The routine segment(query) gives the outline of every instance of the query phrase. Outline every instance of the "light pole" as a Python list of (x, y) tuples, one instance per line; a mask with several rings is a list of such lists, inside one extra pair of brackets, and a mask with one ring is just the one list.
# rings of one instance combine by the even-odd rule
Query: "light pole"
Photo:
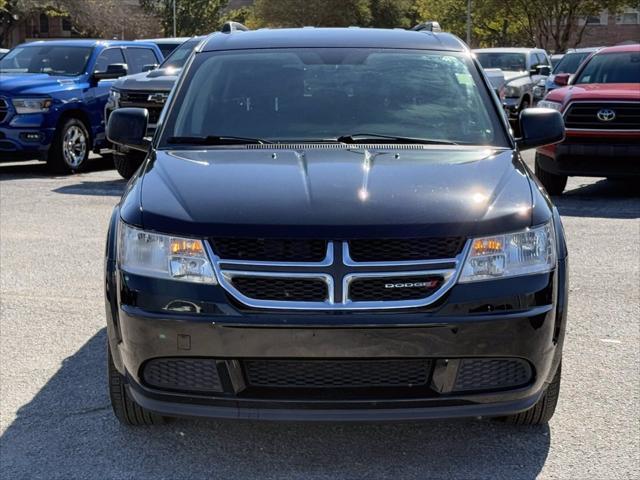
[(172, 5), (173, 11), (173, 36), (174, 38), (177, 37), (176, 18), (176, 0), (173, 0), (173, 7)]
[(471, 41), (471, 0), (467, 0), (467, 8), (466, 29), (466, 42), (470, 47)]

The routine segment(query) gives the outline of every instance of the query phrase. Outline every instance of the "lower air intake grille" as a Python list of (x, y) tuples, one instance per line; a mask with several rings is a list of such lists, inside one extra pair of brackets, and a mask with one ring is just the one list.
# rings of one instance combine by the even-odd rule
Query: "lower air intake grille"
[(357, 262), (396, 261), (426, 260), (453, 258), (462, 251), (465, 239), (461, 237), (442, 237), (440, 238), (402, 239), (358, 239), (349, 241), (349, 249), (351, 258)]
[(369, 387), (408, 387), (426, 385), (429, 380), (432, 362), (426, 359), (418, 360), (359, 360), (355, 361), (333, 360), (329, 361), (319, 360), (294, 361), (284, 360), (252, 360), (243, 362), (248, 385), (255, 387), (278, 388), (346, 388)]
[(402, 277), (397, 276), (393, 277), (380, 277), (358, 278), (353, 280), (349, 286), (349, 299), (354, 302), (361, 301), (399, 301), (426, 298), (438, 289), (442, 284), (443, 279), (439, 276), (410, 276)]
[(532, 372), (530, 364), (524, 360), (520, 359), (463, 359), (459, 369), (455, 384), (454, 391), (487, 390), (513, 388), (526, 385), (532, 380)]
[(327, 251), (327, 241), (323, 240), (272, 239), (256, 238), (251, 239), (231, 238), (216, 238), (211, 240), (212, 246), (215, 252), (221, 259), (232, 260), (245, 260), (283, 262), (320, 262), (325, 258)]
[(215, 359), (183, 358), (163, 358), (148, 361), (144, 366), (142, 376), (144, 383), (151, 387), (168, 390), (191, 392), (222, 392), (222, 388)]
[(328, 299), (328, 286), (323, 280), (312, 278), (298, 278), (294, 277), (290, 278), (245, 276), (238, 276), (231, 279), (231, 283), (239, 292), (249, 298), (261, 300), (290, 301), (322, 302)]

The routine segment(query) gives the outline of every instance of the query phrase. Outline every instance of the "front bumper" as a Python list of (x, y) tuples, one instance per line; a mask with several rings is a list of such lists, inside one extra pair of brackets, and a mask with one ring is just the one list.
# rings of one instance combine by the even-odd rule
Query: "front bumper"
[(565, 141), (557, 145), (546, 146), (538, 150), (542, 155), (538, 158), (543, 169), (558, 175), (592, 176), (596, 177), (613, 176), (640, 176), (640, 134), (629, 132), (608, 132), (604, 131), (594, 132), (579, 132), (567, 130)]
[(17, 115), (9, 111), (0, 126), (0, 159), (7, 160), (27, 158), (32, 158), (45, 159), (48, 150), (53, 140), (55, 132), (55, 128), (44, 127), (46, 120), (44, 114)]
[[(109, 323), (109, 336), (116, 366), (127, 377), (130, 395), (142, 406), (163, 415), (282, 420), (335, 420), (339, 421), (402, 420), (470, 416), (499, 416), (526, 410), (537, 401), (555, 372), (559, 360), (564, 332), (564, 309), (559, 307), (558, 284), (566, 286), (563, 267), (556, 272), (525, 278), (456, 286), (449, 292), (446, 302), (429, 310), (393, 312), (335, 312), (291, 313), (242, 310), (230, 304), (223, 293), (199, 314), (179, 314), (147, 310), (155, 302), (164, 303), (168, 291), (161, 283), (149, 290), (144, 285), (145, 280), (127, 275), (121, 279), (127, 304), (108, 308), (116, 320)], [(421, 388), (386, 391), (378, 389), (361, 390), (355, 395), (330, 394), (317, 390), (266, 390), (250, 386), (242, 366), (245, 360), (269, 361), (278, 359), (322, 361), (388, 359), (405, 360), (430, 359), (429, 384)], [(143, 371), (149, 360), (178, 358), (216, 359), (221, 388), (216, 392), (199, 393), (160, 389), (146, 383)], [(530, 365), (531, 377), (525, 384), (505, 389), (455, 390), (461, 362), (469, 359), (516, 359)], [(173, 290), (171, 296), (184, 298), (183, 292)], [(133, 291), (141, 292), (141, 286), (149, 295), (131, 295)], [(198, 294), (192, 294), (191, 300), (196, 303)], [(559, 295), (564, 298), (564, 286)]]

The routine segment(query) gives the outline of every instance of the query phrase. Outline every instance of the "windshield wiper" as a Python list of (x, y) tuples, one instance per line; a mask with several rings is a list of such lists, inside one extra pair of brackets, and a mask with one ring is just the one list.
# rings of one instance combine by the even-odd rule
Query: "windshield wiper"
[(207, 136), (175, 136), (167, 138), (167, 143), (172, 144), (210, 145), (229, 145), (252, 144), (270, 144), (274, 142), (257, 138), (232, 136), (221, 136), (209, 135)]
[(441, 139), (429, 139), (408, 137), (404, 137), (371, 133), (357, 133), (337, 137), (335, 140), (339, 142), (352, 144), (372, 142), (372, 140), (377, 141), (384, 140), (385, 142), (398, 143), (434, 144), (447, 145), (457, 145), (460, 143)]

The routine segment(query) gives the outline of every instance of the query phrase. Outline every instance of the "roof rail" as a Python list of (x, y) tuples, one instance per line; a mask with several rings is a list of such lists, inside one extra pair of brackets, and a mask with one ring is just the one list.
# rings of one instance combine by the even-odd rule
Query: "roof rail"
[(438, 32), (442, 32), (442, 30), (438, 22), (436, 21), (428, 21), (419, 24), (411, 28), (411, 30), (416, 31), (425, 31)]
[(226, 22), (225, 22), (221, 30), (222, 33), (231, 33), (235, 31), (246, 31), (250, 30), (250, 29), (241, 23), (232, 21), (228, 21)]

